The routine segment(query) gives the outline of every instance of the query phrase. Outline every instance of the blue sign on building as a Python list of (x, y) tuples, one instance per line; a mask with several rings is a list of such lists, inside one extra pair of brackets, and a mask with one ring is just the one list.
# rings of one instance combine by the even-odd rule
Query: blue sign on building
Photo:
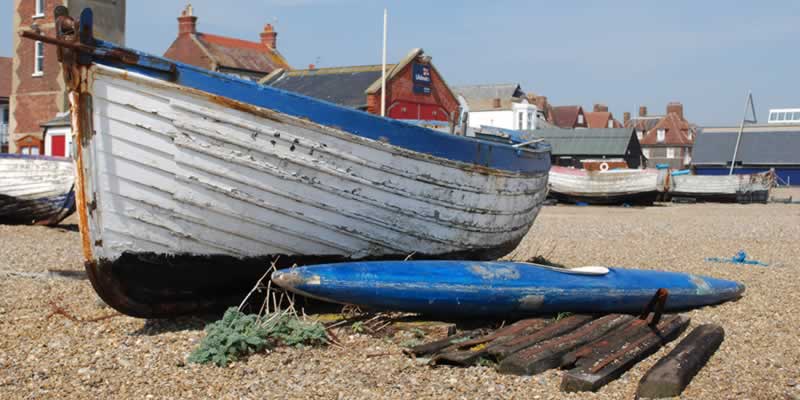
[(414, 93), (427, 95), (431, 94), (431, 88), (432, 76), (430, 66), (425, 64), (413, 63), (413, 89)]

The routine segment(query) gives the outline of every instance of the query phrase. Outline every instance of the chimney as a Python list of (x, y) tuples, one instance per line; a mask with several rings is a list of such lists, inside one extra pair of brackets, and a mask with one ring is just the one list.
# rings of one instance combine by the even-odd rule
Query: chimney
[(646, 117), (647, 115), (647, 107), (645, 106), (640, 106), (639, 109), (639, 117)]
[(189, 34), (193, 34), (197, 32), (196, 25), (197, 17), (193, 15), (193, 9), (190, 3), (182, 12), (180, 17), (178, 17), (179, 27), (179, 36)]
[(494, 98), (493, 101), (493, 108), (501, 108), (501, 99), (499, 98)]
[(597, 103), (598, 104), (594, 104), (593, 111), (596, 112), (608, 112), (608, 108), (605, 104)]
[(261, 39), (261, 43), (270, 49), (276, 50), (277, 46), (277, 32), (275, 32), (271, 24), (266, 24), (263, 31), (260, 35)]
[(682, 103), (678, 102), (670, 102), (667, 106), (667, 114), (673, 113), (677, 114), (680, 119), (682, 120), (684, 119), (683, 112), (683, 108)]
[(631, 115), (630, 112), (624, 112), (623, 115), (623, 125), (626, 126), (627, 126), (631, 119)]

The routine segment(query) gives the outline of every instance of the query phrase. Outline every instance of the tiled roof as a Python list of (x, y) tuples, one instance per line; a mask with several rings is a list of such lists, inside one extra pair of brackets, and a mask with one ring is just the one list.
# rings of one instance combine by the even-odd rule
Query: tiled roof
[[(777, 130), (773, 127), (747, 128), (742, 134), (741, 142), (737, 154), (737, 161), (741, 161), (745, 165), (800, 165), (800, 126), (796, 126), (790, 130)], [(723, 131), (701, 130), (693, 147), (693, 158), (692, 163), (696, 165), (729, 165), (732, 156), (738, 133), (738, 127)]]
[(574, 128), (577, 122), (578, 115), (582, 110), (581, 106), (557, 106), (552, 108), (552, 117), (553, 123), (557, 126), (561, 128)]
[[(278, 71), (273, 75), (267, 77), (261, 83), (285, 90), (324, 100), (352, 108), (366, 108), (366, 91), (375, 81), (379, 81), (382, 74), (380, 65), (372, 65), (370, 66), (363, 66), (328, 68), (305, 70)], [(387, 64), (387, 71), (393, 68), (395, 64)]]
[(609, 120), (613, 121), (613, 128), (622, 128), (622, 125), (618, 121), (614, 120), (611, 112), (603, 111), (598, 111), (596, 112), (585, 112), (585, 117), (589, 128), (609, 128)]
[(646, 132), (652, 129), (659, 122), (662, 117), (647, 117), (643, 118), (635, 118), (628, 121), (623, 125), (626, 127), (631, 127), (638, 131)]
[[(506, 109), (510, 110), (512, 103), (521, 101), (525, 97), (525, 93), (521, 89), (519, 84), (486, 84), (484, 85), (474, 85), (454, 87), (453, 91), (463, 97), (466, 101), (470, 111), (488, 111), (500, 109)], [(500, 108), (494, 107), (494, 99), (500, 98)]]
[[(694, 143), (695, 136), (693, 134), (691, 139), (689, 138), (690, 126), (688, 122), (675, 113), (670, 113), (665, 116), (653, 127), (644, 135), (640, 141), (642, 145), (690, 145)], [(660, 143), (657, 139), (657, 131), (664, 128), (665, 132), (664, 141)]]
[(12, 66), (12, 58), (6, 57), (0, 57), (0, 98), (9, 98), (11, 94)]
[(239, 39), (204, 33), (196, 33), (195, 36), (199, 43), (204, 47), (206, 52), (219, 67), (260, 72), (266, 74), (278, 68), (289, 68), (288, 64), (281, 54), (276, 50), (271, 49), (260, 43), (247, 41)]

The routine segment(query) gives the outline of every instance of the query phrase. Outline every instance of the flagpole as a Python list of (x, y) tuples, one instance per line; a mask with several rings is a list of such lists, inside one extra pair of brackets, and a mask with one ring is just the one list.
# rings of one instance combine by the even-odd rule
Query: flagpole
[(382, 69), (381, 92), (381, 116), (385, 116), (386, 106), (386, 68), (387, 58), (386, 54), (387, 40), (387, 10), (385, 7), (384, 11), (383, 28), (383, 39), (382, 62)]

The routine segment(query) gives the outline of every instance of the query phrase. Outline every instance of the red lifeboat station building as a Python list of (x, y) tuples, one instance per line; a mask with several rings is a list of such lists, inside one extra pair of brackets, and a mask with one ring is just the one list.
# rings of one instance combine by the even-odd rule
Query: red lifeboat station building
[[(429, 56), (425, 55), (422, 49), (414, 49), (398, 64), (387, 64), (386, 89), (386, 116), (396, 119), (408, 120), (449, 121), (458, 115), (459, 104), (457, 98), (432, 64)], [(348, 107), (363, 110), (373, 114), (381, 115), (381, 89), (382, 69), (381, 65), (322, 68), (316, 68), (312, 65), (308, 70), (275, 70), (260, 81), (260, 83)]]

